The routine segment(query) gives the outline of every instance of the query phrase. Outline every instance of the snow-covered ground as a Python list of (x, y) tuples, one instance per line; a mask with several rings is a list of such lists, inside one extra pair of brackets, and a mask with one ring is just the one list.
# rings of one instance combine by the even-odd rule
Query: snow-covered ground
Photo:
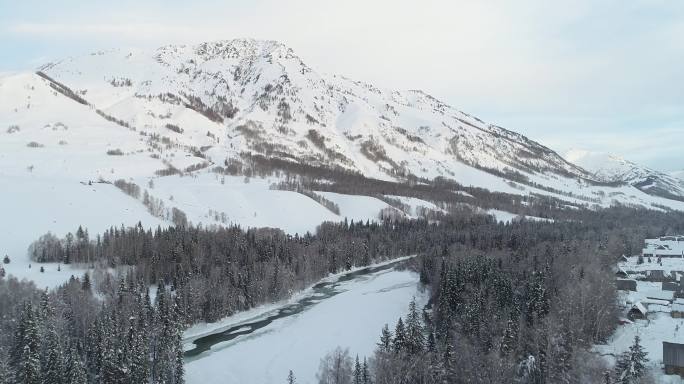
[[(417, 274), (407, 271), (385, 270), (341, 283), (336, 289), (343, 291), (314, 305), (301, 313), (277, 320), (252, 334), (238, 338), (228, 342), (215, 345), (212, 350), (186, 363), (187, 380), (188, 384), (273, 383), (284, 382), (289, 370), (293, 370), (299, 384), (314, 383), (320, 359), (338, 345), (361, 357), (370, 355), (374, 349), (384, 323), (393, 325), (399, 317), (406, 314), (409, 301), (415, 296), (421, 304), (425, 302), (424, 294), (419, 290)], [(245, 315), (239, 315), (234, 322), (223, 322), (222, 326), (237, 325), (246, 320)]]
[[(406, 212), (408, 215), (415, 218), (420, 216), (421, 211), (433, 211), (443, 213), (446, 211), (441, 208), (434, 203), (413, 197), (400, 196), (392, 195), (385, 195), (387, 198), (396, 199), (398, 200), (408, 208), (408, 212)], [(467, 195), (467, 193), (463, 192)]]
[[(57, 271), (57, 265), (32, 263), (32, 268), (27, 252), (28, 246), (39, 237), (49, 231), (61, 237), (70, 232), (75, 232), (79, 225), (89, 230), (92, 237), (113, 226), (134, 225), (140, 221), (146, 227), (155, 227), (163, 222), (148, 213), (142, 204), (132, 204), (133, 200), (113, 186), (108, 184), (85, 185), (67, 180), (46, 180), (27, 177), (21, 178), (10, 178), (11, 182), (3, 183), (0, 207), (4, 219), (0, 221), (0, 257), (9, 256), (12, 261), (4, 266), (9, 275), (32, 280), (41, 288), (58, 286), (72, 275), (80, 276), (85, 270), (75, 265), (61, 265), (61, 271)], [(46, 269), (44, 273), (39, 272), (41, 265)]]
[(669, 274), (673, 271), (684, 271), (684, 259), (680, 258), (661, 258), (661, 264), (658, 264), (656, 258), (651, 258), (651, 262), (648, 262), (648, 258), (644, 258), (644, 263), (640, 264), (637, 263), (638, 257), (629, 257), (627, 262), (623, 262), (619, 264), (620, 268), (621, 268), (628, 273), (634, 273), (645, 274), (646, 271), (653, 270), (663, 270), (663, 274)]
[(523, 218), (527, 220), (536, 221), (540, 221), (553, 222), (553, 219), (543, 218), (532, 216), (515, 214), (510, 212), (495, 209), (491, 209), (486, 211), (486, 213), (493, 216), (497, 221), (505, 223), (509, 223), (515, 220)]
[(348, 195), (330, 192), (315, 192), (337, 204), (340, 210), (340, 216), (345, 217), (349, 220), (353, 220), (357, 222), (362, 221), (377, 221), (381, 210), (387, 208), (392, 208), (386, 203), (374, 197), (366, 196)]
[[(606, 345), (597, 345), (593, 349), (605, 358), (612, 364), (615, 357), (628, 350), (637, 334), (641, 339), (641, 343), (648, 354), (649, 364), (653, 369), (658, 383), (673, 383), (683, 384), (684, 380), (675, 375), (665, 375), (662, 368), (663, 350), (662, 341), (684, 343), (684, 319), (671, 317), (671, 306), (669, 302), (657, 299), (674, 296), (672, 291), (662, 291), (662, 284), (659, 282), (637, 281), (637, 291), (620, 291), (619, 303), (625, 314), (637, 302), (644, 304), (648, 311), (647, 319), (619, 325), (616, 331)], [(673, 270), (684, 270), (684, 258), (663, 258), (661, 266), (653, 258), (651, 264), (646, 261), (642, 264), (637, 263), (638, 257), (629, 257), (627, 261), (619, 263), (619, 267), (628, 273), (630, 279), (644, 276), (644, 272), (648, 270), (664, 270), (666, 274)]]
[[(234, 224), (244, 227), (266, 227), (279, 228), (288, 233), (314, 233), (318, 225), (325, 221), (339, 221), (344, 220), (309, 197), (295, 192), (269, 189), (271, 184), (278, 181), (277, 179), (246, 178), (233, 176), (221, 176), (200, 173), (193, 177), (172, 176), (155, 179), (154, 189), (150, 190), (152, 194), (165, 200), (165, 204), (175, 206), (184, 211), (193, 223), (229, 225)], [(217, 215), (225, 214), (225, 222), (214, 220)]]

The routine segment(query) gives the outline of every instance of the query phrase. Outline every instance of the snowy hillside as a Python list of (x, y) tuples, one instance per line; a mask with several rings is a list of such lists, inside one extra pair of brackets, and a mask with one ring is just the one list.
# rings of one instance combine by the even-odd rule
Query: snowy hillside
[[(120, 148), (109, 142), (109, 149), (126, 157), (152, 156), (156, 161), (133, 162), (136, 174), (151, 174), (145, 164), (156, 167), (156, 174), (208, 170), (218, 165), (243, 171), (254, 156), (355, 171), (369, 177), (390, 180), (410, 175), (430, 179), (441, 176), (461, 183), (506, 193), (551, 195), (606, 206), (616, 201), (629, 204), (668, 206), (678, 209), (679, 203), (646, 195), (635, 188), (614, 188), (595, 182), (592, 174), (568, 162), (551, 150), (521, 135), (487, 123), (445, 104), (421, 91), (382, 90), (368, 84), (337, 76), (323, 75), (307, 65), (290, 49), (278, 42), (241, 39), (186, 46), (167, 46), (151, 51), (110, 50), (44, 64), (36, 75), (15, 75), (11, 81), (17, 83), (42, 81), (53, 94), (61, 93), (70, 102), (93, 116), (109, 122), (136, 139), (136, 145)], [(22, 119), (9, 115), (1, 121), (10, 127)], [(23, 105), (7, 104), (21, 113)], [(29, 116), (44, 113), (35, 107)]]
[(684, 170), (680, 171), (675, 171), (670, 173), (670, 175), (680, 180), (683, 180), (684, 182)]
[[(173, 208), (181, 209), (194, 224), (217, 225), (237, 224), (249, 227), (276, 227), (291, 233), (313, 232), (323, 221), (342, 221), (346, 212), (337, 215), (310, 198), (296, 192), (273, 190), (269, 187), (273, 180), (224, 175), (220, 177), (210, 172), (200, 172), (160, 176), (158, 171), (168, 170), (172, 165), (183, 169), (206, 160), (191, 155), (182, 148), (167, 147), (160, 156), (139, 133), (104, 118), (92, 107), (77, 102), (54, 89), (48, 81), (32, 72), (0, 78), (0, 184), (4, 193), (0, 203), (0, 211), (12, 219), (0, 223), (0, 257), (9, 256), (12, 262), (4, 267), (9, 274), (41, 282), (40, 286), (55, 286), (82, 272), (67, 266), (45, 265), (42, 273), (38, 267), (29, 268), (28, 245), (42, 235), (49, 232), (61, 237), (83, 225), (93, 236), (113, 226), (132, 226), (140, 222), (146, 228), (172, 224)], [(364, 219), (374, 220), (387, 204), (382, 203), (369, 207), (362, 201), (351, 201), (348, 210), (365, 210)], [(119, 179), (140, 186), (140, 197), (129, 196), (112, 184)], [(155, 203), (144, 205), (144, 193)]]
[(621, 157), (604, 153), (581, 150), (571, 150), (566, 154), (566, 158), (571, 162), (593, 173), (597, 179), (608, 182), (623, 182), (632, 185), (641, 190), (652, 195), (679, 198), (684, 197), (684, 180), (671, 175), (648, 168), (629, 161)]
[(166, 46), (151, 52), (107, 51), (51, 63), (41, 68), (42, 73), (71, 89), (78, 96), (106, 114), (150, 137), (158, 135), (157, 139), (201, 150), (216, 163), (246, 152), (323, 165), (335, 165), (380, 178), (409, 174), (429, 178), (438, 176), (453, 177), (466, 165), (503, 172), (543, 173), (588, 178), (587, 173), (564, 160), (551, 150), (520, 135), (489, 124), (451, 107), (421, 91), (400, 91), (380, 90), (371, 85), (336, 76), (324, 76), (308, 66), (289, 48), (274, 41), (232, 40), (189, 46)]

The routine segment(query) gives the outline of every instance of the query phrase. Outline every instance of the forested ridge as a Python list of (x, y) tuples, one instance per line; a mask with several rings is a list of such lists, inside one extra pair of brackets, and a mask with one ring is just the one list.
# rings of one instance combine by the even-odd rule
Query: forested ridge
[[(409, 254), (418, 254), (413, 266), (431, 291), (431, 308), (406, 320), (412, 342), (406, 344), (399, 324), (382, 336), (387, 344), (368, 360), (367, 379), (377, 383), (484, 382), (581, 382), (582, 375), (595, 374), (585, 350), (592, 343), (602, 341), (612, 332), (617, 317), (612, 267), (617, 256), (639, 251), (644, 237), (683, 231), (684, 219), (680, 214), (616, 207), (598, 211), (585, 211), (583, 219), (551, 223), (523, 221), (503, 225), (489, 217), (462, 212), (425, 220), (388, 220), (378, 223), (324, 223), (316, 233), (292, 236), (275, 229), (208, 228), (189, 226), (150, 229), (114, 227), (92, 238), (83, 227), (62, 239), (46, 234), (30, 247), (29, 254), (37, 261), (81, 263), (92, 267), (86, 275), (74, 277), (62, 287), (49, 292), (38, 291), (33, 284), (6, 277), (0, 280), (1, 338), (0, 376), (8, 383), (183, 383), (181, 336), (183, 328), (198, 321), (213, 321), (259, 304), (284, 298), (333, 272)], [(531, 362), (528, 370), (521, 370), (521, 362)]]

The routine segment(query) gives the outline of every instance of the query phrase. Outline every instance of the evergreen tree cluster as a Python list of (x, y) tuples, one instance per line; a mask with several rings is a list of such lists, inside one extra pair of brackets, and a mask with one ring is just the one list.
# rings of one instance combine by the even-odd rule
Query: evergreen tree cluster
[(37, 291), (32, 284), (10, 278), (0, 283), (0, 297), (12, 292), (11, 308), (15, 311), (2, 314), (2, 329), (10, 331), (0, 344), (0, 350), (7, 351), (6, 361), (0, 356), (0, 374), (6, 383), (53, 384), (118, 383), (153, 383), (184, 384), (183, 355), (181, 340), (183, 328), (175, 298), (168, 288), (160, 285), (153, 303), (146, 285), (140, 281), (122, 280), (116, 294), (101, 301), (94, 297), (86, 281), (74, 278), (53, 292)]

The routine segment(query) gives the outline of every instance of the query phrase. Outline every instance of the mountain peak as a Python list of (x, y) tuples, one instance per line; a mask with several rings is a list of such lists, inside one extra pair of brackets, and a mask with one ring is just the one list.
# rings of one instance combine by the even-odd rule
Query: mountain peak
[[(372, 84), (336, 76), (322, 75), (310, 68), (286, 45), (276, 41), (243, 38), (186, 45), (167, 45), (150, 52), (107, 51), (61, 61), (43, 68), (44, 75), (69, 88), (103, 113), (146, 134), (164, 136), (197, 148), (208, 145), (207, 140), (177, 132), (189, 132), (190, 126), (212, 134), (215, 147), (224, 147), (224, 156), (233, 157), (242, 153), (285, 158), (290, 161), (340, 167), (380, 178), (391, 178), (409, 175), (430, 179), (440, 176), (450, 178), (465, 172), (460, 169), (477, 169), (496, 174), (516, 175), (516, 180), (554, 175), (586, 178), (584, 171), (568, 163), (553, 151), (518, 134), (492, 125), (456, 109), (421, 90), (397, 91), (379, 89)], [(170, 124), (179, 127), (173, 135), (165, 127)]]
[(566, 159), (593, 173), (596, 178), (605, 182), (622, 183), (628, 183), (645, 192), (650, 194), (680, 199), (684, 196), (684, 182), (670, 175), (633, 162), (616, 155), (602, 152), (591, 151), (580, 149), (572, 149), (565, 154)]

